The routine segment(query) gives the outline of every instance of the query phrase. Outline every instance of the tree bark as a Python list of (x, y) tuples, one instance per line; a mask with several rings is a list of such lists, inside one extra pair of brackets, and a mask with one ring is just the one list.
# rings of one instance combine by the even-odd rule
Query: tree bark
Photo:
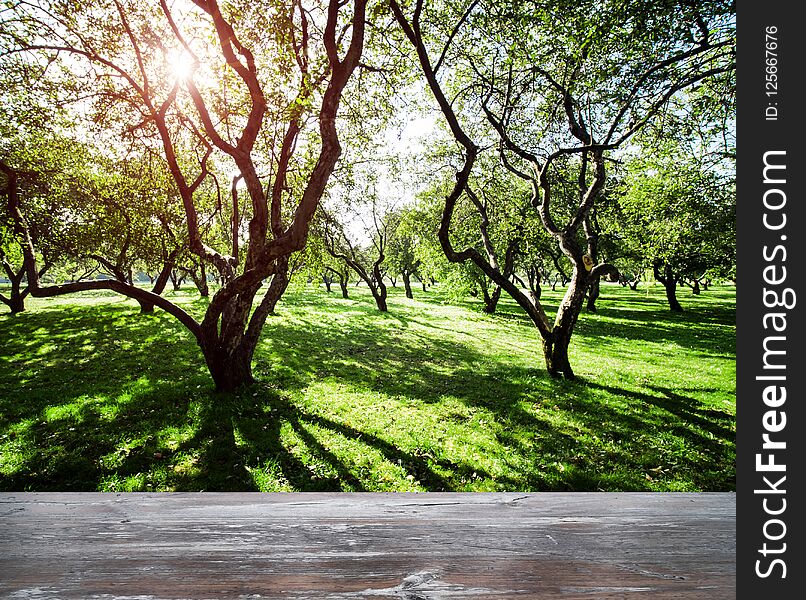
[(180, 291), (181, 287), (184, 277), (173, 269), (169, 270), (169, 277), (172, 283), (174, 291)]
[(252, 358), (263, 326), (269, 312), (276, 300), (268, 292), (253, 313), (251, 309), (256, 295), (262, 285), (259, 280), (256, 284), (244, 287), (243, 291), (232, 296), (220, 317), (220, 326), (217, 321), (205, 320), (202, 324), (198, 341), (217, 391), (224, 392), (231, 392), (242, 386), (254, 383), (251, 367)]
[(268, 315), (274, 315), (276, 306), (288, 286), (290, 280), (288, 272), (288, 258), (286, 257), (278, 260), (277, 269), (273, 276), (268, 289), (264, 298), (264, 302), (267, 302)]
[(226, 393), (234, 391), (243, 386), (255, 383), (251, 368), (251, 363), (254, 349), (239, 345), (231, 352), (227, 352), (221, 347), (217, 345), (208, 349), (202, 348), (205, 361), (217, 391)]
[(497, 305), (500, 299), (501, 293), (501, 286), (495, 285), (492, 293), (491, 294), (483, 284), (481, 287), (483, 292), (484, 306), (483, 311), (488, 314), (494, 314), (497, 308)]
[(534, 265), (527, 266), (527, 273), (528, 286), (523, 287), (528, 287), (533, 303), (537, 304), (542, 295), (541, 278), (540, 270)]
[[(153, 281), (152, 293), (159, 295), (161, 295), (164, 290), (172, 270), (175, 266), (175, 260), (180, 250), (177, 248), (167, 256), (162, 269), (158, 275)], [(141, 313), (153, 313), (155, 308), (153, 303), (149, 303), (144, 301), (138, 301), (141, 309)]]
[(402, 274), (405, 290), (405, 294), (408, 299), (413, 299), (413, 294), (411, 286), (410, 274), (404, 271)]
[(25, 295), (21, 292), (20, 283), (12, 280), (12, 286), (10, 294), (8, 298), (0, 294), (0, 300), (8, 306), (11, 314), (17, 314), (25, 311), (25, 305), (24, 301)]
[(349, 276), (349, 270), (338, 270), (331, 267), (327, 265), (326, 270), (334, 274), (338, 279), (340, 288), (342, 293), (342, 297), (345, 299), (349, 298), (348, 292)]
[(590, 312), (597, 312), (596, 302), (600, 295), (600, 279), (596, 278), (590, 285), (588, 289), (586, 310)]
[[(346, 265), (357, 273), (359, 278), (355, 286), (359, 285), (362, 280), (366, 283), (372, 294), (379, 311), (384, 312), (388, 310), (386, 301), (387, 295), (387, 289), (383, 281), (383, 276), (381, 272), (380, 266), (386, 257), (381, 253), (373, 265), (371, 274), (355, 259), (331, 249), (330, 251), (331, 255), (344, 261)], [(347, 299), (347, 284), (346, 277), (342, 280), (343, 274), (339, 273), (340, 281), (343, 297)]]
[(667, 300), (671, 311), (676, 312), (683, 312), (683, 309), (676, 297), (676, 282), (672, 279), (667, 281), (664, 285), (666, 293)]
[(385, 257), (381, 254), (380, 258), (375, 263), (373, 269), (373, 278), (366, 279), (377, 305), (378, 310), (382, 312), (388, 312), (387, 300), (387, 289), (382, 279), (382, 275), (380, 271), (380, 265), (384, 258)]
[(683, 312), (683, 309), (676, 297), (677, 281), (671, 266), (665, 264), (663, 272), (661, 272), (661, 262), (656, 262), (653, 266), (654, 278), (664, 286), (668, 303), (671, 311), (676, 312)]
[(573, 332), (584, 302), (587, 290), (592, 279), (584, 268), (575, 267), (568, 288), (560, 306), (550, 336), (544, 336), (543, 341), (544, 355), (548, 372), (553, 378), (562, 376), (567, 379), (574, 379), (575, 375), (571, 367), (568, 356), (568, 349)]
[(543, 339), (543, 349), (546, 366), (548, 373), (553, 377), (558, 378), (563, 377), (572, 381), (575, 377), (568, 358), (568, 349), (570, 342), (570, 335), (560, 338), (554, 336), (550, 339)]
[(377, 292), (379, 293), (373, 293), (376, 303), (378, 310), (382, 312), (387, 312), (388, 308), (386, 300), (386, 293), (385, 286), (384, 287), (383, 293)]
[(10, 264), (3, 258), (3, 266), (7, 276), (11, 284), (10, 296), (7, 298), (0, 293), (0, 300), (8, 306), (11, 314), (17, 314), (25, 311), (25, 305), (24, 301), (28, 293), (27, 286), (24, 290), (21, 285), (25, 275), (25, 270), (24, 265), (16, 274), (13, 270)]
[(209, 286), (207, 280), (207, 274), (205, 265), (203, 261), (200, 261), (199, 266), (199, 271), (198, 276), (194, 271), (191, 276), (198, 290), (201, 297), (209, 297)]

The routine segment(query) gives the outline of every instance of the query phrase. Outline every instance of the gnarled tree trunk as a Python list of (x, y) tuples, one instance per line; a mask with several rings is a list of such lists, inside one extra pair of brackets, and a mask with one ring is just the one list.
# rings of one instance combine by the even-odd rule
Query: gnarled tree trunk
[[(164, 290), (172, 270), (175, 266), (175, 260), (181, 249), (177, 248), (168, 255), (162, 268), (158, 275), (153, 281), (152, 293), (161, 295)], [(154, 313), (154, 304), (144, 301), (139, 301), (140, 308), (142, 313)]]
[[(9, 307), (11, 314), (17, 314), (25, 310), (25, 299), (29, 292), (28, 287), (23, 288), (22, 283), (25, 278), (25, 271), (24, 267), (15, 272), (9, 263), (3, 258), (2, 263), (7, 276), (11, 284), (10, 297), (0, 294), (0, 300)], [(44, 273), (44, 270), (39, 273)]]
[(402, 274), (404, 285), (406, 298), (413, 299), (413, 294), (411, 286), (411, 274), (405, 270)]
[(590, 312), (597, 312), (596, 302), (600, 295), (600, 281), (597, 277), (597, 279), (591, 283), (588, 289), (586, 309)]
[(209, 288), (206, 269), (203, 260), (199, 265), (199, 272), (197, 275), (194, 271), (191, 276), (201, 297), (209, 297)]
[(543, 346), (547, 369), (550, 374), (555, 377), (562, 376), (568, 379), (574, 379), (575, 375), (569, 361), (568, 350), (573, 331), (582, 308), (586, 294), (593, 280), (585, 270), (574, 267), (569, 286), (558, 310), (554, 325), (549, 336), (543, 336)]
[(486, 286), (482, 284), (481, 288), (483, 295), (484, 306), (483, 311), (488, 314), (494, 314), (497, 308), (497, 305), (500, 299), (501, 293), (501, 289), (500, 285), (495, 285), (491, 294)]
[[(664, 286), (668, 304), (672, 312), (684, 312), (676, 296), (677, 281), (672, 268), (669, 264), (665, 265), (656, 261), (653, 265), (654, 278)], [(660, 270), (663, 265), (663, 271)]]
[(287, 288), (290, 280), (288, 262), (288, 257), (279, 258), (276, 269), (263, 300), (266, 304), (267, 315), (274, 315), (276, 306), (282, 296)]

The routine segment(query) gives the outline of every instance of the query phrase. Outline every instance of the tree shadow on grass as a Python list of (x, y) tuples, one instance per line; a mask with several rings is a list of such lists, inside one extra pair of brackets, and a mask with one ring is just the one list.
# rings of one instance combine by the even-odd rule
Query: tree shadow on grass
[[(283, 392), (261, 384), (232, 395), (210, 393), (210, 382), (201, 370), (186, 367), (201, 360), (193, 343), (170, 318), (134, 316), (128, 308), (108, 307), (77, 307), (47, 315), (29, 315), (14, 322), (14, 345), (8, 347), (10, 356), (36, 356), (35, 360), (8, 360), (11, 368), (0, 399), (0, 442), (16, 464), (4, 463), (0, 489), (84, 491), (99, 489), (256, 490), (249, 468), (256, 468), (267, 455), (279, 463), (283, 477), (298, 490), (367, 489), (362, 481), (308, 430), (311, 424), (363, 442), (379, 450), (384, 459), (405, 468), (430, 488), (451, 489), (448, 483), (429, 468), (426, 460), (381, 439), (298, 408)], [(309, 453), (336, 473), (336, 477), (320, 476), (294, 455), (281, 441), (280, 426), (288, 422)], [(293, 371), (286, 369), (283, 385), (291, 384)], [(168, 344), (164, 343), (175, 335), (180, 339)], [(471, 472), (471, 464), (459, 468)], [(121, 350), (131, 343), (132, 351)], [(304, 354), (292, 353), (301, 360)]]
[[(393, 444), (365, 432), (327, 418), (309, 413), (290, 401), (276, 398), (272, 404), (275, 408), (276, 416), (268, 421), (262, 406), (246, 407), (237, 417), (237, 428), (242, 442), (245, 461), (258, 466), (263, 458), (269, 457), (282, 475), (296, 491), (370, 491), (354, 465), (347, 464), (333, 451), (328, 448), (310, 429), (326, 429), (331, 434), (337, 434), (348, 440), (360, 440), (362, 444), (378, 450), (385, 461), (402, 465), (417, 476), (430, 489), (447, 488), (447, 484), (419, 457), (404, 452)], [(317, 460), (306, 463), (298, 457), (288, 445), (282, 442), (283, 437), (280, 430), (283, 425), (287, 425), (304, 445), (306, 453)]]
[[(643, 472), (668, 461), (664, 448), (650, 443), (664, 433), (679, 437), (702, 452), (677, 457), (669, 475), (683, 478), (702, 489), (731, 488), (729, 475), (707, 480), (702, 473), (724, 470), (729, 423), (724, 415), (711, 414), (677, 391), (656, 389), (657, 395), (580, 382), (554, 381), (539, 369), (527, 369), (494, 360), (474, 346), (453, 341), (421, 321), (415, 334), (405, 312), (394, 318), (356, 304), (345, 306), (347, 321), (294, 315), (269, 322), (254, 366), (260, 382), (235, 394), (215, 394), (192, 338), (168, 316), (141, 317), (125, 306), (75, 307), (43, 316), (33, 314), (15, 321), (4, 358), (0, 404), (0, 445), (10, 458), (3, 459), (0, 490), (250, 490), (267, 488), (261, 472), (278, 488), (311, 491), (359, 491), (383, 489), (375, 474), (340, 451), (336, 442), (358, 446), (384, 464), (403, 482), (406, 473), (426, 490), (464, 491), (472, 481), (487, 481), (487, 489), (540, 490), (651, 489)], [(473, 460), (444, 453), (444, 440), (419, 447), (388, 432), (347, 423), (325, 403), (314, 405), (305, 400), (308, 386), (331, 377), (356, 390), (367, 390), (436, 410), (445, 423), (459, 426), (485, 415), (493, 417), (485, 431), (497, 442), (504, 466), (493, 473)], [(633, 406), (653, 408), (645, 414), (601, 401), (614, 394), (627, 398)], [(468, 410), (447, 409), (456, 401)]]
[[(703, 470), (704, 461), (715, 459), (721, 472), (730, 464), (733, 435), (729, 428), (730, 415), (703, 410), (695, 399), (685, 398), (689, 410), (673, 410), (684, 399), (643, 394), (581, 382), (552, 381), (541, 369), (526, 369), (502, 363), (492, 363), (476, 349), (445, 340), (436, 330), (432, 336), (409, 339), (406, 331), (388, 332), (380, 339), (372, 328), (353, 330), (340, 329), (320, 320), (300, 318), (277, 325), (265, 342), (272, 356), (288, 356), (288, 343), (298, 343), (308, 349), (303, 363), (286, 365), (299, 377), (295, 385), (302, 389), (312, 381), (336, 375), (356, 387), (401, 396), (426, 404), (439, 404), (445, 393), (469, 406), (491, 412), (495, 418), (497, 439), (512, 459), (511, 469), (519, 473), (518, 478), (502, 477), (497, 482), (508, 489), (596, 489), (613, 465), (632, 466), (636, 472), (632, 479), (619, 481), (620, 489), (648, 489), (644, 470), (668, 463), (665, 448), (641, 448), (635, 436), (656, 437), (669, 434), (684, 438), (695, 450), (690, 457), (674, 456), (674, 469), (711, 490), (714, 485), (696, 474)], [(581, 424), (585, 432), (564, 431), (529, 405), (530, 400), (558, 397), (563, 409)], [(578, 463), (564, 475), (545, 475), (552, 459)], [(603, 405), (602, 398), (611, 395), (632, 399), (630, 408)], [(603, 455), (591, 458), (590, 439), (608, 446)], [(732, 468), (727, 468), (727, 478), (719, 476), (719, 489), (732, 488)], [(640, 411), (642, 402), (664, 410)], [(454, 368), (449, 376), (442, 373), (447, 361)]]
[[(697, 489), (717, 491), (735, 490), (735, 415), (706, 407), (697, 399), (684, 395), (685, 389), (675, 391), (659, 386), (646, 386), (653, 394), (595, 382), (583, 382), (586, 391), (591, 392), (599, 390), (611, 396), (626, 399), (629, 410), (579, 411), (582, 420), (588, 424), (610, 431), (614, 442), (631, 446), (633, 457), (626, 459), (650, 465), (671, 465), (685, 473)], [(633, 443), (636, 436), (650, 436), (649, 447)], [(700, 393), (714, 391), (700, 388), (689, 391)]]
[[(735, 311), (719, 310), (717, 314), (698, 309), (680, 313), (673, 313), (661, 310), (632, 310), (621, 308), (599, 308), (595, 321), (591, 319), (583, 312), (575, 328), (571, 344), (583, 337), (587, 338), (592, 344), (621, 344), (624, 339), (642, 342), (659, 343), (669, 343), (712, 355), (717, 354), (734, 355), (736, 343), (734, 324)], [(524, 315), (515, 311), (500, 310), (492, 318), (504, 319), (527, 326), (531, 326), (531, 321)]]

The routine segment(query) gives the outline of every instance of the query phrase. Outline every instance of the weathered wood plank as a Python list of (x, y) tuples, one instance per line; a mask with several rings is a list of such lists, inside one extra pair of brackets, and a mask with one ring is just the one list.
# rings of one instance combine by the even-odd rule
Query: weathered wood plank
[(128, 598), (142, 600), (251, 598), (270, 599), (389, 599), (422, 600), (500, 598), (706, 598), (735, 598), (735, 495), (728, 493), (698, 494), (591, 493), (487, 494), (102, 494), (0, 494), (0, 597), (10, 599), (97, 599)]

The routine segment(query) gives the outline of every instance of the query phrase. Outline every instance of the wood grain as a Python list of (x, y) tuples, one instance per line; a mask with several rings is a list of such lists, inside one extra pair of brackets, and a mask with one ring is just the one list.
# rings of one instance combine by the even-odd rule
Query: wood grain
[(6, 599), (58, 600), (117, 599), (143, 600), (208, 599), (311, 599), (413, 600), (529, 598), (600, 599), (633, 598), (719, 599), (735, 598), (735, 495), (731, 493), (685, 494), (620, 493), (360, 494), (259, 494), (255, 493), (121, 494), (20, 493), (0, 495), (0, 597)]

